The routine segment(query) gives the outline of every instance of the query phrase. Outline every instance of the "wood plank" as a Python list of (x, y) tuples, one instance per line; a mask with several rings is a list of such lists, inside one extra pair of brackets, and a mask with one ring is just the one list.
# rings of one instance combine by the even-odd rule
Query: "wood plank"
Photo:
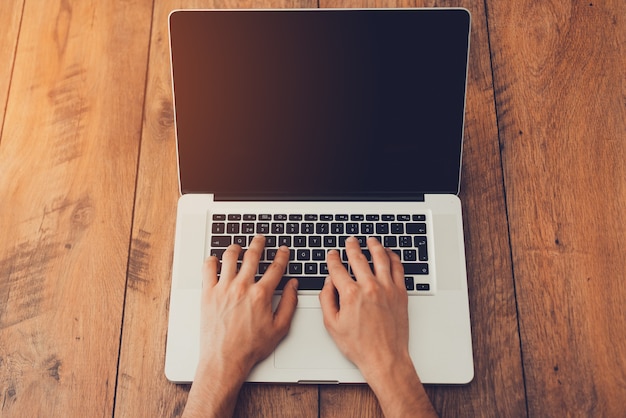
[(526, 0), (513, 2), (488, 1), (492, 53), (508, 205), (529, 411), (530, 416), (623, 416), (626, 395), (626, 290), (623, 281), (626, 268), (626, 218), (622, 215), (626, 202), (626, 84), (623, 79), (626, 61), (626, 3), (621, 0), (571, 2)]
[[(428, 386), (427, 391), (437, 411), (443, 416), (524, 416), (526, 412), (524, 388), (508, 235), (502, 173), (498, 141), (485, 10), (482, 2), (458, 1), (420, 1), (388, 2), (362, 2), (365, 7), (465, 7), (471, 11), (472, 25), (461, 192), (464, 213), (466, 250), (475, 364), (475, 378), (469, 385), (456, 387), (440, 386)], [(358, 416), (383, 416), (371, 405), (376, 402), (368, 387), (321, 387), (320, 393), (322, 417)], [(343, 2), (322, 2), (321, 7), (343, 7)]]
[(24, 0), (15, 0), (13, 1), (4, 1), (0, 2), (0, 141), (1, 139), (2, 129), (8, 94), (9, 86), (13, 69), (15, 50), (17, 42), (23, 7)]
[[(192, 8), (311, 7), (316, 2), (306, 1), (284, 2), (280, 1), (250, 2), (189, 1), (182, 0), (175, 2), (156, 2), (153, 18), (149, 68), (133, 230), (129, 266), (128, 282), (115, 413), (119, 416), (177, 416), (182, 414), (190, 385), (178, 385), (168, 382), (164, 375), (165, 344), (167, 329), (176, 205), (179, 194), (178, 187), (175, 139), (173, 119), (167, 21), (170, 10), (178, 8)], [(317, 416), (318, 391), (316, 386), (246, 384), (240, 394), (235, 415), (241, 417), (264, 416), (277, 416), (312, 417)]]
[(122, 9), (113, 2), (59, 1), (26, 1), (0, 147), (0, 229), (0, 389), (1, 416), (106, 416), (112, 413), (130, 233), (150, 23), (150, 2), (141, 1), (127, 2)]

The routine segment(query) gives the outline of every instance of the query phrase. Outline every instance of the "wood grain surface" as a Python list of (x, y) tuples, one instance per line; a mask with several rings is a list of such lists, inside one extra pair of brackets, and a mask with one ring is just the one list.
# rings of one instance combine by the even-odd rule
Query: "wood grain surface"
[[(626, 410), (626, 217), (622, 214), (626, 204), (626, 3), (621, 0), (592, 1), (470, 0), (410, 1), (246, 1), (132, 0), (121, 3), (71, 0), (1, 0), (0, 11), (0, 417), (87, 416), (151, 417), (181, 415), (190, 386), (170, 384), (163, 374), (176, 203), (178, 190), (166, 16), (175, 8), (374, 7), (466, 7), (473, 13), (461, 193), (463, 209), (476, 376), (470, 384), (461, 386), (430, 386), (426, 388), (440, 416), (523, 417), (587, 416), (622, 417)], [(235, 417), (382, 417), (377, 401), (367, 385), (316, 386), (246, 384), (240, 393)]]
[(617, 417), (626, 415), (626, 220), (623, 214), (626, 206), (626, 2), (619, 0), (598, 2), (592, 0), (575, 2), (545, 1), (488, 2), (494, 78), (506, 189), (529, 412), (530, 416), (584, 416)]
[[(150, 12), (151, 3), (128, 2), (123, 10), (110, 2), (26, 1), (24, 5), (21, 29), (14, 43), (3, 41), (3, 45), (17, 45), (0, 146), (0, 232), (0, 410), (2, 416), (36, 417), (53, 416), (106, 416), (112, 413), (126, 283), (126, 274), (145, 79), (150, 21), (140, 17)], [(14, 17), (19, 18), (20, 2), (16, 2)]]

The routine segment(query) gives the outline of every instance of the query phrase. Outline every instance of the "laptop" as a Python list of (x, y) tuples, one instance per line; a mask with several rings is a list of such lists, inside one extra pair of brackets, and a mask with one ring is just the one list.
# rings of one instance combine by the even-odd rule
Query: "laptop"
[[(252, 382), (321, 383), (364, 383), (360, 371), (339, 352), (323, 325), (318, 295), (327, 272), (324, 254), (333, 247), (342, 251), (346, 237), (353, 235), (363, 242), (372, 235), (402, 257), (409, 303), (410, 353), (423, 383), (462, 384), (471, 381), (474, 375), (463, 232), (459, 191), (470, 24), (470, 15), (466, 9), (312, 9), (308, 10), (181, 10), (170, 13), (169, 26), (180, 192), (177, 213), (165, 371), (170, 382), (192, 382), (199, 355), (201, 265), (211, 253), (219, 257), (229, 243), (240, 243), (244, 249), (255, 234), (265, 234), (267, 241), (258, 275), (270, 264), (277, 247), (286, 243), (292, 250), (285, 278), (297, 277), (300, 282), (298, 306), (289, 333), (270, 356), (255, 367), (247, 379)], [(273, 302), (280, 298), (280, 285)]]

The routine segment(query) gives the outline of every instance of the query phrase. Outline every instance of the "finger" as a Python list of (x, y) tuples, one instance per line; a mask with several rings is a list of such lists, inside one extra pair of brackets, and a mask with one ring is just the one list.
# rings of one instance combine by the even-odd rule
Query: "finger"
[(323, 315), (324, 323), (327, 329), (333, 328), (339, 311), (339, 307), (336, 293), (336, 289), (331, 278), (327, 276), (322, 290), (319, 295), (320, 304)]
[(367, 259), (361, 250), (358, 240), (354, 237), (349, 237), (346, 241), (346, 252), (348, 257), (348, 261), (357, 281), (372, 279), (373, 275)]
[(218, 265), (219, 261), (217, 257), (211, 256), (204, 261), (202, 268), (202, 283), (203, 289), (208, 289), (214, 286), (218, 283), (217, 275)]
[(376, 238), (370, 237), (367, 242), (368, 248), (372, 256), (372, 260), (374, 265), (374, 271), (376, 278), (384, 280), (389, 280), (391, 275), (390, 268), (390, 259), (388, 254), (384, 247), (380, 243)]
[(291, 279), (285, 286), (281, 297), (275, 312), (274, 315), (274, 324), (281, 338), (285, 336), (290, 327), (297, 304), (297, 291), (298, 281), (295, 279)]
[(258, 269), (259, 262), (265, 245), (265, 237), (261, 235), (258, 235), (254, 237), (244, 255), (242, 265), (237, 276), (253, 282)]
[(280, 246), (277, 252), (274, 259), (262, 277), (258, 284), (266, 286), (271, 289), (272, 293), (276, 289), (285, 272), (286, 267), (289, 261), (289, 257), (290, 253), (289, 248), (285, 246)]
[(350, 276), (341, 261), (339, 253), (337, 250), (330, 250), (327, 254), (327, 264), (329, 275), (332, 277), (334, 286), (338, 289), (339, 293), (341, 293), (341, 289), (345, 288), (345, 286), (353, 285), (354, 283), (353, 279)]
[(226, 280), (230, 280), (236, 276), (237, 272), (237, 261), (240, 253), (242, 249), (238, 244), (231, 244), (222, 255), (222, 263), (220, 277), (220, 281)]
[(390, 266), (392, 279), (395, 285), (399, 286), (400, 288), (405, 289), (404, 270), (401, 261), (400, 257), (396, 253), (389, 249), (386, 249), (390, 262)]

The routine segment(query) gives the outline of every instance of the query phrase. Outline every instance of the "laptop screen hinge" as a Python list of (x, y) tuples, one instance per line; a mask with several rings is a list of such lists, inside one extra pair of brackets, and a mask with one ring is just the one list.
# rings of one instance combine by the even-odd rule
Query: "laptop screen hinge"
[(417, 194), (405, 195), (334, 195), (322, 196), (282, 194), (214, 194), (215, 201), (328, 201), (333, 202), (337, 201), (372, 202), (396, 201), (417, 202), (421, 202), (425, 201), (425, 195), (422, 193), (415, 193)]

